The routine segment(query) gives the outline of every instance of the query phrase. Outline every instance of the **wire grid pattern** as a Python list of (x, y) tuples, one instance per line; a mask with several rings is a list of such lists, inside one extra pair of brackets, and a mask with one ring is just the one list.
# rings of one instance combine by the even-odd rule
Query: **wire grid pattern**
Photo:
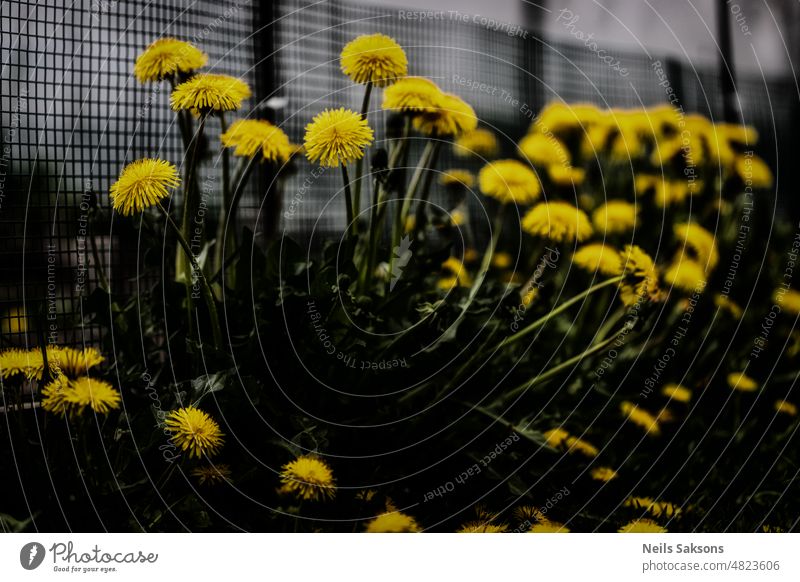
[[(663, 102), (668, 98), (652, 66), (659, 56), (629, 53), (614, 54), (629, 73), (624, 76), (577, 43), (549, 42), (530, 30), (513, 36), (452, 18), (417, 23), (402, 17), (399, 10), (335, 1), (276, 0), (270, 5), (275, 22), (268, 27), (273, 46), (262, 46), (258, 40), (258, 3), (201, 0), (180, 5), (167, 0), (129, 2), (53, 0), (46, 6), (30, 2), (3, 3), (1, 106), (3, 188), (0, 192), (0, 314), (3, 343), (31, 340), (22, 331), (32, 323), (21, 310), (23, 302), (56, 312), (63, 341), (91, 341), (92, 334), (72, 328), (80, 312), (80, 299), (98, 283), (84, 233), (82, 204), (95, 195), (107, 207), (107, 189), (125, 162), (148, 155), (160, 155), (180, 165), (183, 151), (168, 103), (169, 88), (136, 84), (131, 74), (133, 59), (153, 39), (166, 34), (193, 41), (210, 54), (208, 69), (240, 76), (254, 85), (254, 65), (272, 54), (275, 81), (251, 102), (253, 106), (276, 96), (286, 100), (276, 119), (295, 142), (301, 142), (305, 123), (326, 107), (360, 108), (364, 88), (353, 86), (339, 70), (338, 55), (343, 45), (359, 34), (382, 32), (394, 37), (407, 50), (411, 74), (434, 78), (445, 90), (458, 94), (474, 106), (482, 124), (498, 132), (504, 155), (514, 155), (514, 143), (531, 124), (533, 113), (551, 99), (611, 106), (635, 107)], [(345, 220), (339, 171), (316, 172), (302, 160), (298, 172), (284, 180), (283, 209), (294, 203), (295, 214), (282, 220), (282, 229), (294, 236), (322, 236), (341, 231)], [(745, 121), (759, 128), (765, 148), (772, 147), (776, 127), (779, 141), (787, 137), (796, 109), (792, 82), (742, 78), (736, 83)], [(135, 290), (138, 254), (135, 229), (130, 220), (118, 220), (95, 240), (111, 274), (113, 293), (124, 296)], [(670, 69), (670, 79), (685, 109), (720, 119), (723, 106), (718, 72), (696, 69), (683, 61)], [(264, 197), (253, 187), (243, 198), (240, 224), (255, 227)], [(385, 114), (380, 109), (381, 91), (374, 92), (369, 120), (376, 131), (376, 145), (383, 146)], [(481, 162), (455, 159), (446, 147), (438, 167), (466, 167), (476, 171)], [(469, 203), (472, 222), (485, 222), (477, 193)], [(219, 179), (216, 160), (211, 160), (200, 179)], [(452, 202), (436, 190), (431, 201), (447, 208)], [(217, 139), (218, 126), (211, 122), (209, 139)], [(420, 150), (418, 143), (409, 156), (412, 164)], [(471, 80), (486, 88), (469, 89)]]
[[(146, 156), (165, 158), (180, 166), (183, 161), (181, 142), (168, 101), (169, 89), (165, 84), (139, 85), (131, 73), (136, 56), (154, 39), (167, 35), (194, 41), (210, 55), (207, 69), (251, 79), (255, 49), (252, 34), (253, 10), (249, 3), (198, 1), (179, 6), (168, 0), (149, 2), (119, 2), (111, 0), (48, 0), (47, 4), (26, 1), (2, 2), (2, 91), (0, 99), (4, 174), (0, 211), (0, 317), (3, 344), (37, 343), (37, 327), (50, 339), (64, 344), (98, 340), (96, 328), (79, 327), (82, 300), (99, 284), (91, 251), (88, 215), (93, 199), (102, 207), (108, 207), (108, 191), (124, 163)], [(143, 281), (137, 278), (139, 256), (135, 220), (113, 220), (95, 228), (95, 243), (119, 302), (130, 296)], [(210, 122), (209, 139), (218, 139), (218, 126)], [(199, 179), (218, 179), (215, 166)]]

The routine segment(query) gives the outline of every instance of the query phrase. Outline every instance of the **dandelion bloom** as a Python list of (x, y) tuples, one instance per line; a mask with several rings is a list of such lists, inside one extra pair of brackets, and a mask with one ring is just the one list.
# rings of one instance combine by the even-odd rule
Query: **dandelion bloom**
[(455, 187), (471, 189), (474, 185), (475, 181), (474, 175), (467, 170), (461, 169), (448, 169), (442, 173), (439, 180), (442, 185), (446, 187)]
[[(448, 276), (444, 279), (440, 280), (440, 288), (449, 289), (458, 285), (465, 287), (471, 287), (473, 283), (473, 279), (464, 265), (460, 260), (455, 257), (451, 256), (442, 263), (442, 269)], [(443, 284), (442, 281), (447, 281), (448, 284)]]
[(59, 375), (42, 389), (41, 394), (41, 406), (44, 410), (62, 417), (68, 412), (71, 405), (66, 398), (67, 391), (69, 390), (69, 381), (67, 377), (63, 375)]
[(735, 157), (734, 167), (736, 172), (740, 178), (746, 185), (751, 185), (753, 188), (764, 189), (772, 188), (774, 181), (773, 175), (768, 165), (762, 159), (754, 155), (749, 157), (742, 155)]
[(570, 164), (571, 157), (566, 147), (559, 139), (552, 135), (547, 135), (540, 133), (533, 133), (524, 137), (520, 142), (518, 147), (522, 155), (533, 164), (542, 166), (557, 165), (565, 166)]
[(571, 435), (564, 429), (560, 427), (556, 427), (544, 433), (547, 444), (552, 448), (565, 450), (569, 453), (578, 452), (588, 457), (596, 457), (599, 452), (597, 448), (589, 443), (577, 437)]
[(582, 185), (585, 176), (585, 170), (578, 168), (574, 168), (569, 165), (557, 164), (553, 164), (547, 167), (547, 174), (551, 182), (556, 185), (565, 187)]
[(751, 392), (756, 391), (759, 387), (758, 383), (753, 379), (742, 372), (733, 372), (727, 375), (727, 383), (731, 389), (747, 392)]
[(195, 477), (200, 485), (217, 485), (215, 484), (230, 482), (231, 471), (228, 465), (222, 464), (217, 465), (211, 465), (199, 467), (192, 470), (191, 474)]
[(437, 102), (442, 93), (441, 89), (432, 81), (421, 77), (405, 77), (385, 89), (382, 104), (384, 109), (414, 114), (435, 110)]
[(623, 416), (628, 420), (644, 429), (647, 434), (651, 436), (658, 436), (662, 432), (657, 418), (648, 412), (640, 408), (636, 405), (628, 401), (625, 401), (620, 404), (620, 410)]
[(692, 260), (678, 257), (663, 274), (664, 283), (685, 292), (690, 293), (700, 292), (705, 288), (707, 280), (705, 272), (702, 265)]
[(743, 125), (727, 123), (719, 123), (715, 125), (717, 133), (721, 135), (730, 142), (742, 146), (755, 145), (759, 139), (758, 132), (755, 127)]
[(632, 305), (643, 299), (654, 301), (660, 300), (660, 291), (658, 283), (658, 272), (652, 259), (646, 252), (636, 245), (626, 245), (620, 255), (622, 271), (625, 276), (619, 285), (621, 299), (625, 305)]
[(637, 519), (632, 521), (631, 521), (623, 526), (617, 531), (620, 533), (666, 533), (668, 530), (660, 525), (652, 519)]
[(152, 43), (137, 57), (134, 67), (134, 73), (137, 79), (141, 83), (161, 81), (178, 73), (188, 73), (205, 65), (208, 59), (206, 54), (191, 44), (174, 38), (166, 37), (158, 39)]
[(282, 483), (281, 492), (291, 494), (301, 500), (308, 500), (319, 501), (334, 498), (336, 493), (336, 482), (332, 470), (325, 461), (314, 455), (303, 455), (283, 466), (280, 475), (280, 479)]
[(82, 349), (77, 349), (69, 347), (54, 347), (48, 350), (48, 359), (51, 366), (68, 375), (75, 377), (87, 374), (89, 369), (100, 365), (105, 359), (101, 353), (94, 347), (89, 347)]
[(41, 353), (37, 351), (30, 351), (13, 348), (3, 351), (0, 355), (0, 378), (7, 379), (20, 375), (30, 378), (32, 367), (41, 362)]
[(617, 478), (617, 472), (613, 469), (609, 467), (594, 467), (590, 472), (591, 478), (598, 481), (607, 482)]
[(407, 74), (407, 57), (401, 46), (391, 37), (379, 33), (359, 36), (345, 45), (340, 56), (340, 64), (342, 72), (354, 82), (360, 84), (372, 83), (379, 87), (384, 87), (393, 83)]
[(128, 164), (122, 171), (118, 179), (110, 188), (110, 196), (114, 210), (125, 216), (133, 215), (159, 203), (159, 201), (169, 195), (169, 189), (175, 188), (181, 184), (177, 169), (169, 162), (162, 160), (150, 158), (144, 158)]
[(581, 242), (591, 236), (593, 231), (589, 218), (583, 211), (568, 203), (561, 201), (552, 201), (539, 203), (525, 215), (521, 222), (522, 229), (531, 235), (545, 238), (558, 243), (564, 242), (571, 243), (575, 241)]
[(776, 412), (786, 414), (793, 417), (797, 415), (798, 410), (796, 405), (792, 403), (785, 400), (776, 400), (774, 404), (774, 408)]
[(366, 526), (366, 533), (416, 533), (422, 530), (414, 518), (399, 511), (394, 511), (380, 515), (369, 522)]
[(773, 300), (780, 304), (781, 309), (791, 315), (795, 316), (800, 315), (800, 292), (792, 289), (787, 290), (783, 289), (779, 289), (773, 294)]
[(482, 521), (472, 521), (464, 524), (461, 527), (456, 533), (506, 533), (508, 529), (508, 524), (493, 524)]
[(656, 501), (649, 497), (645, 497), (629, 496), (623, 504), (626, 507), (630, 507), (643, 510), (649, 513), (655, 517), (668, 517), (666, 518), (678, 517), (682, 512), (681, 508), (677, 507), (673, 503), (665, 501)]
[(527, 533), (570, 533), (570, 529), (561, 523), (545, 519), (545, 520), (531, 526)]
[(190, 458), (204, 455), (211, 456), (216, 454), (223, 445), (223, 434), (217, 422), (212, 419), (207, 413), (197, 408), (190, 406), (171, 411), (167, 416), (165, 422), (165, 428), (172, 434), (171, 439), (181, 450), (189, 453)]
[(261, 152), (262, 160), (281, 164), (286, 163), (296, 150), (296, 146), (290, 143), (289, 139), (285, 132), (266, 120), (248, 119), (234, 121), (227, 130), (220, 137), (222, 145), (228, 148), (234, 148), (234, 155), (249, 158), (254, 157)]
[(251, 91), (247, 83), (237, 78), (226, 75), (204, 73), (196, 75), (174, 88), (170, 100), (172, 109), (176, 111), (188, 110), (196, 114), (214, 112), (220, 112), (236, 110), (240, 108), (243, 100), (251, 96)]
[(737, 320), (741, 318), (743, 312), (740, 306), (735, 301), (731, 300), (729, 296), (718, 293), (714, 297), (714, 304), (720, 309), (726, 311)]
[(581, 246), (577, 249), (573, 255), (573, 264), (578, 267), (591, 273), (599, 272), (604, 275), (611, 276), (622, 274), (622, 265), (620, 259), (619, 251), (611, 246), (600, 243), (592, 243)]
[(453, 148), (455, 154), (460, 157), (466, 157), (475, 156), (483, 158), (487, 158), (496, 155), (498, 148), (497, 140), (493, 132), (482, 128), (478, 128), (471, 131), (466, 132), (458, 136), (455, 141)]
[(477, 117), (472, 107), (458, 96), (447, 93), (440, 93), (436, 98), (432, 108), (424, 111), (415, 117), (413, 122), (415, 129), (425, 134), (443, 137), (455, 137), (467, 132), (475, 130), (477, 126)]
[(348, 109), (340, 108), (326, 110), (316, 115), (306, 127), (304, 142), (306, 150), (306, 155), (310, 162), (318, 162), (321, 166), (333, 167), (341, 164), (345, 164), (362, 158), (364, 154), (364, 148), (373, 142), (374, 136), (373, 131), (362, 117), (357, 113)]
[(491, 265), (496, 268), (501, 269), (505, 269), (511, 266), (513, 262), (513, 258), (509, 253), (505, 252), (496, 252), (493, 256), (491, 261)]
[(719, 261), (719, 254), (714, 235), (703, 227), (695, 223), (679, 223), (674, 226), (674, 233), (680, 244), (686, 246), (693, 254), (696, 258), (697, 262), (706, 270), (713, 270), (717, 265)]
[(638, 209), (635, 205), (622, 200), (610, 200), (592, 212), (592, 221), (597, 231), (609, 234), (620, 234), (628, 232), (634, 229), (636, 225)]
[(570, 105), (559, 102), (552, 102), (542, 109), (534, 122), (536, 127), (542, 127), (547, 133), (565, 134), (584, 130), (591, 125), (600, 121), (603, 115), (595, 105), (578, 103)]
[(97, 379), (84, 376), (69, 382), (69, 388), (65, 393), (65, 401), (79, 413), (89, 406), (95, 413), (106, 414), (113, 409), (119, 409), (121, 402), (121, 395), (110, 383)]
[(478, 177), (479, 187), (483, 194), (493, 197), (503, 203), (528, 204), (539, 198), (541, 191), (541, 187), (538, 177), (530, 167), (516, 160), (507, 159), (488, 163), (480, 171)]
[(682, 403), (686, 403), (690, 402), (692, 395), (692, 391), (682, 385), (670, 383), (664, 386), (661, 391), (662, 395), (668, 398)]

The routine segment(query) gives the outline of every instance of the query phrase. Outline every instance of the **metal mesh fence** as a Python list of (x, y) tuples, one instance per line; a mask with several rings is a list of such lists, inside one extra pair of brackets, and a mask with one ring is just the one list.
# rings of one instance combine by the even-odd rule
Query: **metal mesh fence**
[[(131, 71), (136, 54), (158, 36), (174, 36), (195, 42), (210, 55), (208, 69), (242, 77), (258, 90), (251, 104), (283, 103), (274, 118), (297, 143), (309, 118), (328, 106), (360, 107), (362, 92), (339, 73), (338, 54), (345, 42), (362, 33), (383, 32), (397, 39), (409, 55), (410, 73), (434, 78), (445, 90), (459, 94), (474, 106), (483, 125), (497, 130), (507, 155), (532, 121), (533, 113), (551, 99), (629, 107), (665, 102), (666, 95), (652, 66), (660, 55), (618, 54), (629, 74), (623, 76), (580, 45), (545, 40), (532, 30), (509, 34), (452, 18), (420, 22), (409, 21), (397, 10), (333, 1), (277, 0), (269, 4), (198, 1), (117, 2), (110, 0), (52, 0), (46, 5), (22, 1), (2, 2), (0, 117), (2, 124), (2, 189), (0, 193), (0, 339), (4, 345), (31, 341), (36, 319), (47, 333), (52, 322), (61, 342), (92, 341), (97, 331), (75, 326), (81, 319), (81, 301), (98, 283), (90, 241), (94, 240), (116, 295), (135, 294), (141, 256), (135, 220), (111, 220), (102, 232), (88, 233), (86, 213), (95, 198), (107, 208), (107, 190), (124, 163), (143, 156), (162, 156), (180, 164), (183, 152), (165, 86), (136, 84)], [(766, 159), (774, 164), (779, 144), (794, 138), (789, 133), (798, 108), (790, 80), (739, 79), (737, 85), (745, 120), (760, 129)], [(328, 203), (340, 187), (337, 172), (324, 172), (307, 185), (307, 168), (286, 179), (283, 190), (284, 204), (302, 192), (302, 201), (292, 219), (283, 219), (280, 227), (295, 236), (315, 230), (327, 233), (343, 228), (344, 204)], [(672, 61), (667, 71), (685, 109), (720, 118), (722, 108), (718, 73)], [(240, 225), (254, 227), (263, 210), (261, 190), (254, 188), (244, 198)], [(383, 128), (378, 95), (373, 98), (372, 126)], [(216, 160), (211, 160), (200, 179), (219, 179)], [(439, 167), (464, 166), (447, 151)], [(467, 90), (464, 81), (476, 81), (494, 90)], [(211, 124), (209, 140), (217, 139), (219, 127)], [(439, 192), (432, 201), (448, 203)], [(379, 129), (376, 144), (385, 138)]]

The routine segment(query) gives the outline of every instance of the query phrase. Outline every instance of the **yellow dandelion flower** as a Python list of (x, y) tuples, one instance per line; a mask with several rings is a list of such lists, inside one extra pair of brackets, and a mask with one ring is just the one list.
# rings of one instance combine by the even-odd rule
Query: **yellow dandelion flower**
[(657, 518), (662, 517), (669, 518), (681, 516), (682, 510), (671, 502), (661, 501), (656, 501), (649, 497), (644, 497), (630, 496), (625, 501), (623, 506), (643, 510)]
[(455, 209), (450, 212), (450, 224), (457, 227), (465, 224), (466, 220), (466, 216), (463, 210), (459, 209)]
[(800, 315), (800, 292), (792, 289), (786, 290), (781, 288), (774, 293), (773, 296), (774, 301), (780, 304), (781, 309), (791, 315), (794, 316)]
[(416, 533), (422, 530), (414, 518), (399, 511), (393, 511), (378, 516), (366, 524), (366, 533)]
[(751, 156), (737, 155), (734, 162), (734, 167), (737, 174), (744, 183), (758, 189), (767, 189), (773, 187), (774, 179), (771, 170), (764, 160), (757, 156)]
[(533, 202), (540, 196), (541, 186), (538, 177), (532, 169), (519, 161), (518, 160), (500, 160), (488, 163), (480, 171), (478, 177), (479, 188), (483, 194), (494, 198), (504, 204), (511, 203), (523, 205)]
[(411, 215), (406, 218), (404, 228), (404, 232), (409, 233), (415, 229), (416, 223), (416, 215)]
[(617, 472), (613, 469), (609, 467), (595, 467), (590, 471), (590, 475), (592, 479), (599, 481), (606, 482), (610, 481), (618, 477)]
[(551, 447), (557, 449), (564, 450), (569, 453), (579, 452), (589, 457), (595, 457), (599, 453), (598, 449), (589, 443), (577, 437), (572, 436), (564, 428), (559, 427), (546, 431), (544, 434), (547, 444)]
[(231, 470), (229, 466), (225, 464), (221, 464), (217, 465), (209, 465), (195, 468), (191, 471), (191, 475), (196, 478), (199, 485), (216, 485), (222, 483), (227, 483), (231, 481)]
[(755, 127), (743, 125), (727, 123), (720, 123), (716, 125), (717, 132), (730, 142), (742, 146), (751, 146), (757, 144), (759, 137), (758, 132)]
[(643, 173), (639, 173), (635, 175), (634, 182), (634, 188), (636, 196), (645, 196), (649, 191), (654, 191), (659, 183), (663, 182), (663, 179), (659, 176)]
[(774, 404), (774, 408), (776, 412), (786, 414), (793, 417), (797, 415), (798, 409), (796, 405), (788, 401), (784, 400), (776, 400)]
[(501, 269), (505, 269), (511, 266), (513, 262), (513, 258), (509, 253), (505, 252), (496, 252), (492, 257), (491, 261), (491, 265), (496, 268)]
[(134, 67), (134, 73), (137, 79), (141, 83), (161, 81), (178, 73), (189, 73), (205, 65), (208, 59), (207, 55), (191, 44), (174, 38), (165, 37), (158, 39), (152, 43), (137, 57)]
[(540, 203), (527, 212), (521, 222), (522, 229), (532, 235), (547, 239), (558, 243), (565, 242), (570, 243), (574, 241), (581, 242), (591, 236), (593, 231), (589, 218), (583, 211), (563, 201), (552, 201)]
[(227, 130), (220, 137), (222, 145), (228, 148), (234, 148), (234, 155), (248, 158), (256, 156), (260, 152), (263, 160), (283, 164), (296, 152), (296, 147), (289, 140), (288, 136), (279, 128), (265, 120), (249, 119), (242, 119), (233, 122)]
[(110, 384), (102, 380), (84, 376), (70, 382), (69, 387), (65, 394), (65, 401), (79, 413), (89, 406), (95, 413), (106, 414), (113, 409), (119, 409), (121, 402), (120, 393)]
[(599, 122), (603, 115), (593, 104), (574, 104), (568, 105), (561, 102), (552, 102), (541, 110), (534, 123), (534, 127), (541, 127), (545, 133), (550, 132), (557, 134), (567, 134), (578, 130), (582, 131), (592, 124)]
[(243, 100), (251, 96), (251, 91), (247, 83), (237, 78), (226, 75), (204, 73), (195, 75), (188, 80), (180, 84), (173, 90), (170, 100), (172, 109), (176, 111), (188, 110), (195, 114), (238, 110), (241, 106)]
[(565, 145), (553, 135), (547, 135), (539, 133), (532, 133), (524, 137), (520, 142), (518, 147), (522, 155), (533, 164), (543, 167), (553, 165), (568, 166), (571, 162), (571, 157)]
[(165, 422), (165, 429), (172, 433), (171, 440), (183, 451), (189, 453), (189, 457), (200, 457), (204, 455), (211, 456), (215, 455), (223, 445), (223, 434), (217, 422), (210, 417), (207, 413), (192, 406), (171, 411), (167, 416)]
[(386, 109), (415, 114), (434, 111), (442, 91), (434, 82), (422, 77), (405, 77), (385, 89), (383, 97), (382, 107)]
[(677, 384), (671, 383), (664, 386), (661, 391), (661, 394), (669, 399), (683, 403), (689, 403), (692, 397), (692, 391), (684, 386)]
[(377, 34), (359, 36), (345, 45), (340, 56), (340, 64), (342, 72), (354, 82), (360, 84), (372, 83), (376, 86), (383, 87), (390, 85), (407, 74), (408, 61), (405, 53), (401, 46), (392, 38), (383, 34)]
[(713, 270), (717, 265), (719, 261), (719, 254), (714, 234), (699, 225), (695, 223), (679, 223), (674, 226), (674, 233), (681, 246), (686, 246), (694, 255), (698, 263), (706, 270)]
[(727, 375), (727, 382), (730, 388), (744, 392), (753, 392), (759, 389), (759, 384), (753, 379), (742, 372), (733, 372)]
[(433, 107), (420, 113), (413, 120), (414, 128), (427, 135), (433, 135), (443, 137), (456, 137), (466, 132), (471, 132), (477, 128), (477, 117), (473, 108), (461, 98), (455, 95), (447, 93), (440, 93), (436, 98)]
[(784, 529), (778, 526), (774, 526), (766, 524), (762, 526), (762, 531), (765, 533), (784, 533)]
[(622, 264), (620, 260), (620, 255), (618, 250), (602, 243), (591, 243), (582, 246), (577, 249), (573, 255), (573, 264), (578, 267), (591, 273), (599, 272), (604, 275), (611, 276), (622, 274)]
[(446, 259), (442, 265), (442, 269), (450, 276), (455, 279), (456, 283), (461, 286), (468, 287), (472, 286), (473, 281), (471, 276), (461, 261), (455, 257), (452, 256)]
[(512, 511), (512, 515), (515, 520), (519, 522), (542, 521), (546, 520), (544, 513), (538, 508), (532, 505), (523, 505), (518, 507), (517, 507)]
[(3, 351), (0, 355), (0, 378), (7, 379), (20, 375), (28, 377), (32, 359), (30, 351), (13, 348)]
[(456, 139), (453, 146), (453, 150), (456, 155), (460, 157), (469, 157), (474, 156), (482, 158), (486, 158), (493, 157), (498, 152), (498, 144), (494, 133), (486, 129), (478, 128), (459, 135)]
[(651, 436), (658, 436), (662, 432), (657, 418), (650, 413), (640, 408), (635, 404), (628, 401), (623, 401), (620, 405), (620, 410), (623, 416), (628, 420), (644, 429), (647, 434)]
[(442, 185), (446, 187), (454, 187), (472, 189), (475, 183), (475, 179), (473, 174), (467, 170), (461, 169), (448, 169), (441, 174), (439, 180)]
[(695, 261), (678, 257), (663, 274), (664, 282), (668, 285), (686, 293), (694, 293), (704, 290), (707, 282), (706, 275), (701, 265)]
[(508, 524), (493, 524), (482, 521), (472, 521), (463, 524), (457, 533), (504, 533), (508, 531)]
[(619, 283), (620, 297), (625, 305), (632, 305), (643, 299), (657, 302), (660, 298), (660, 291), (658, 283), (659, 278), (657, 270), (652, 259), (646, 252), (636, 245), (626, 245), (620, 255), (622, 271), (626, 278)]
[(63, 375), (59, 375), (42, 389), (41, 394), (41, 406), (44, 410), (62, 417), (69, 412), (72, 405), (67, 399), (67, 394), (70, 390), (69, 381), (67, 377)]
[(282, 483), (281, 492), (290, 494), (301, 500), (321, 501), (334, 498), (336, 493), (336, 482), (332, 470), (326, 462), (315, 455), (303, 455), (284, 465), (280, 474), (280, 479)]
[(618, 531), (620, 533), (667, 533), (668, 530), (651, 519), (636, 519), (622, 526)]
[(714, 297), (714, 304), (720, 309), (727, 312), (735, 319), (740, 319), (743, 313), (741, 307), (727, 296), (717, 292)]
[(69, 347), (55, 347), (52, 349), (48, 349), (48, 362), (51, 367), (59, 370), (65, 374), (74, 377), (88, 374), (89, 369), (100, 365), (105, 359), (101, 353), (94, 347), (88, 347), (84, 349), (77, 349)]
[(563, 524), (558, 522), (547, 520), (546, 519), (531, 526), (527, 533), (570, 533), (570, 529)]
[(473, 248), (468, 248), (464, 250), (463, 257), (464, 263), (467, 264), (474, 263), (479, 257), (477, 250)]
[(129, 163), (122, 171), (118, 179), (110, 188), (110, 196), (114, 210), (125, 216), (133, 215), (159, 203), (164, 198), (169, 195), (169, 190), (175, 188), (180, 185), (180, 178), (174, 165), (164, 160), (145, 158)]
[(627, 202), (623, 200), (610, 200), (595, 210), (592, 215), (592, 221), (596, 230), (600, 232), (611, 234), (620, 234), (628, 232), (634, 229), (636, 225), (638, 209), (636, 205)]
[(364, 154), (364, 148), (373, 142), (374, 136), (373, 131), (361, 115), (349, 109), (340, 108), (325, 110), (314, 117), (306, 127), (305, 138), (306, 157), (312, 162), (318, 162), (321, 166), (334, 167), (341, 164), (346, 164), (362, 158)]
[(568, 165), (554, 164), (547, 167), (547, 174), (551, 182), (555, 185), (565, 187), (574, 186), (578, 186), (582, 184), (585, 177), (585, 173), (584, 169), (574, 168)]

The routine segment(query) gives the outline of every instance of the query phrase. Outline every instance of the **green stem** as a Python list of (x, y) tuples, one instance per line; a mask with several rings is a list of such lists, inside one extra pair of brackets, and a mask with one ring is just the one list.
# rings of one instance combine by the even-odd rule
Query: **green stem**
[(346, 215), (347, 225), (345, 231), (345, 236), (348, 240), (354, 227), (354, 213), (350, 182), (346, 164), (341, 164), (342, 178), (343, 178), (346, 207)]
[[(217, 229), (215, 240), (214, 265), (213, 272), (218, 271), (221, 267), (224, 250), (227, 240), (227, 234), (226, 225), (231, 199), (230, 168), (230, 154), (228, 148), (223, 147), (222, 156), (222, 176), (223, 198), (219, 211)], [(220, 112), (219, 119), (220, 117), (221, 135), (227, 131), (227, 123), (223, 112)]]
[(547, 314), (516, 333), (500, 342), (500, 344), (492, 351), (496, 351), (516, 342), (543, 326), (553, 318), (581, 300), (593, 293), (599, 290), (618, 283), (623, 279), (623, 276), (617, 276), (596, 284), (568, 300)]
[[(215, 300), (211, 288), (196, 259), (187, 240), (183, 235), (179, 227), (173, 220), (168, 211), (158, 202), (158, 207), (164, 215), (168, 223), (174, 230), (178, 241), (186, 256), (188, 263), (200, 281), (204, 299), (210, 317), (214, 344), (217, 349), (221, 349), (222, 345), (222, 338), (219, 320)], [(193, 290), (192, 279), (190, 275), (188, 289)]]
[(408, 188), (402, 201), (398, 201), (400, 207), (395, 220), (390, 248), (389, 267), (388, 279), (391, 280), (391, 278), (394, 262), (394, 249), (398, 247), (400, 242), (410, 207), (422, 176), (429, 163), (432, 153), (433, 155), (435, 139), (429, 139), (420, 157), (418, 164), (410, 182)]
[[(424, 236), (424, 232), (426, 217), (426, 205), (428, 198), (433, 176), (433, 171), (426, 171), (422, 188), (417, 202), (416, 215), (414, 230), (415, 235), (421, 228)], [(436, 164), (440, 150), (441, 142), (438, 141), (434, 143), (433, 150), (430, 161), (428, 165), (428, 170), (431, 170)]]
[[(363, 170), (364, 160), (363, 157), (357, 160), (355, 166), (355, 176), (356, 180), (353, 186), (354, 193), (353, 200), (353, 204), (356, 214), (360, 213)], [(366, 85), (360, 113), (362, 119), (366, 120), (367, 118), (373, 84), (370, 80)], [(357, 233), (359, 229), (357, 223), (354, 227)]]
[[(181, 228), (181, 235), (185, 241), (191, 238), (191, 218), (195, 204), (195, 167), (197, 163), (200, 142), (204, 129), (207, 115), (201, 115), (197, 131), (192, 137), (187, 153), (188, 161), (186, 168), (184, 184), (184, 195)], [(194, 337), (194, 324), (193, 317), (194, 313), (191, 265), (185, 261), (175, 261), (178, 267), (182, 266), (186, 296), (186, 305), (188, 321), (188, 334), (190, 338)]]
[[(568, 359), (552, 368), (506, 393), (501, 397), (501, 401), (506, 401), (537, 385), (541, 384), (548, 381), (565, 369), (574, 365), (583, 359), (600, 351), (608, 346), (616, 340), (619, 332), (611, 337), (602, 341), (587, 349), (581, 353)], [(620, 331), (624, 330), (624, 326)]]
[[(220, 221), (217, 228), (215, 259), (215, 272), (220, 272), (223, 266), (226, 250), (236, 246), (236, 236), (230, 236), (236, 232), (230, 223), (235, 220), (237, 209), (249, 177), (254, 167), (255, 157), (241, 159), (233, 175), (233, 179), (228, 188), (228, 195), (220, 211)], [(230, 246), (226, 243), (233, 242)]]
[(103, 263), (101, 261), (94, 233), (90, 231), (89, 236), (92, 253), (94, 261), (94, 270), (97, 275), (100, 288), (110, 294), (110, 286), (103, 267)]

